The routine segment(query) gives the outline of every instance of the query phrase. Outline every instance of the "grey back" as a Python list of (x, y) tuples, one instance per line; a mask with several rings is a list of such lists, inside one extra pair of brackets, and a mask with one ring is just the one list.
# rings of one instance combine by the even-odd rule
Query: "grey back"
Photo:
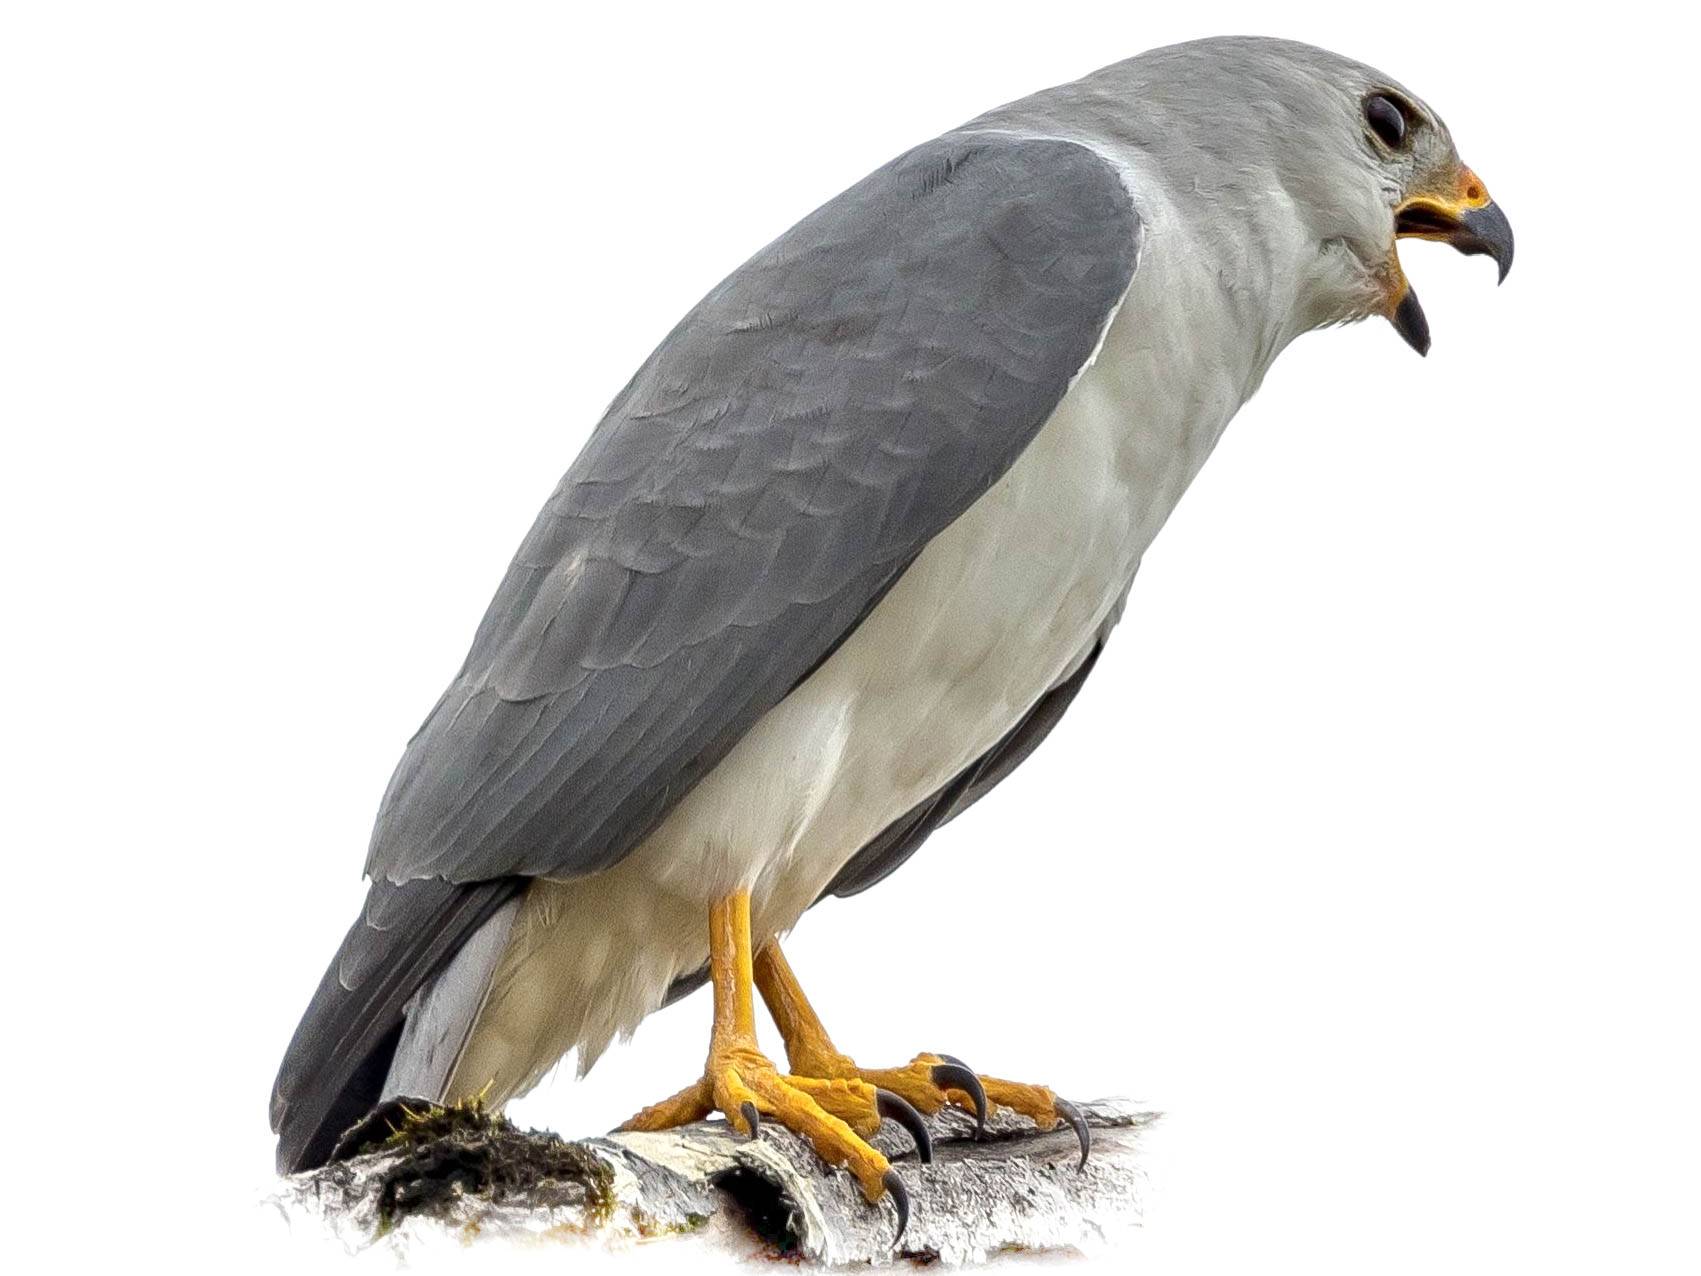
[(679, 324), (623, 390), (543, 510), (498, 589), (462, 669), (408, 747), (380, 807), (367, 871), (395, 882), (434, 876), (462, 883), (517, 873), (571, 878), (620, 860), (757, 720), (835, 649), (926, 543), (1001, 476), (1045, 421), (1096, 346), (1135, 269), (1140, 226), (1122, 179), (1096, 154), (1072, 142), (949, 134), (900, 156), (801, 222), (723, 281)]

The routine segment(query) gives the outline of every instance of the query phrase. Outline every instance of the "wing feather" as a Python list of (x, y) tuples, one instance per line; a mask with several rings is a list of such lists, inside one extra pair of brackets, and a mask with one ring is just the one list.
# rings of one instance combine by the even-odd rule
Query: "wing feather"
[(801, 222), (716, 287), (669, 335), (615, 401), (529, 532), (480, 626), (465, 665), (407, 748), (379, 810), (367, 871), (394, 882), (433, 877), (465, 883), (515, 874), (567, 877), (598, 871), (621, 859), (753, 724), (848, 634), (927, 542), (1001, 476), (1045, 422), (1097, 345), (1134, 272), (1141, 227), (1122, 179), (1096, 154), (1069, 141), (952, 133), (899, 157)]

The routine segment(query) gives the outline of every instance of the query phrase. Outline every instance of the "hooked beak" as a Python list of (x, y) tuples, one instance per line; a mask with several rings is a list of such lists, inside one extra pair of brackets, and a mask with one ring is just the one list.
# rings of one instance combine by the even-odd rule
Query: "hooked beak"
[[(1453, 191), (1445, 195), (1415, 194), (1395, 208), (1395, 238), (1418, 238), (1448, 243), (1465, 255), (1488, 255), (1498, 264), (1498, 280), (1503, 282), (1513, 261), (1514, 239), (1510, 224), (1497, 204), (1491, 200), (1482, 182), (1467, 168), (1461, 168)], [(1428, 324), (1417, 298), (1402, 273), (1397, 272), (1402, 285), (1389, 316), (1396, 330), (1419, 354), (1427, 354), (1430, 342)]]

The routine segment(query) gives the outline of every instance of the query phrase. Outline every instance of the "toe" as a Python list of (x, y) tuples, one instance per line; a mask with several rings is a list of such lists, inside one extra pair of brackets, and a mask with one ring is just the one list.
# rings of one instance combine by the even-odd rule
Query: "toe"
[(984, 1076), (982, 1080), (989, 1101), (996, 1106), (1008, 1108), (1030, 1119), (1042, 1130), (1052, 1130), (1066, 1121), (1077, 1137), (1081, 1151), (1079, 1166), (1085, 1168), (1091, 1145), (1090, 1129), (1078, 1109), (1046, 1087), (1022, 1084)]
[(757, 1136), (764, 1104), (758, 1090), (749, 1085), (737, 1069), (729, 1067), (722, 1070), (715, 1076), (711, 1089), (712, 1106), (726, 1116), (728, 1123), (735, 1131), (753, 1139)]
[(869, 1138), (889, 1120), (901, 1125), (911, 1136), (916, 1146), (918, 1159), (923, 1163), (930, 1163), (933, 1155), (930, 1135), (920, 1112), (902, 1096), (859, 1079), (827, 1078), (787, 1075), (781, 1079), (785, 1085), (806, 1095), (825, 1111), (843, 1121), (863, 1139)]
[(622, 1131), (661, 1131), (704, 1119), (714, 1110), (714, 1100), (711, 1088), (706, 1079), (701, 1079), (669, 1098), (645, 1108), (617, 1128)]
[[(762, 1119), (771, 1120), (807, 1140), (823, 1163), (847, 1169), (855, 1176), (869, 1202), (877, 1201), (886, 1191), (884, 1179), (890, 1165), (884, 1156), (861, 1137), (855, 1129), (826, 1105), (834, 1104), (849, 1112), (872, 1133), (880, 1121), (875, 1089), (865, 1083), (783, 1077), (770, 1071), (752, 1074), (730, 1073), (723, 1083), (728, 1101), (744, 1102), (746, 1095)], [(717, 1104), (724, 1113), (730, 1109), (717, 1099)], [(723, 1085), (717, 1084), (717, 1097), (723, 1093)]]
[(879, 1128), (882, 1118), (877, 1099), (878, 1092), (875, 1086), (863, 1080), (842, 1078), (822, 1078), (788, 1075), (780, 1079), (784, 1085), (809, 1097), (820, 1108), (842, 1121), (858, 1134), (865, 1136), (871, 1135)]

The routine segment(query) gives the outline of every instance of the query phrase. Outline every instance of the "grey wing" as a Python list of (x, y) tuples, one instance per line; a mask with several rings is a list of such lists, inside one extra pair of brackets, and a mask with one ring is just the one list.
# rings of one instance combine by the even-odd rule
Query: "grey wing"
[(464, 885), (435, 881), (373, 882), (361, 914), (347, 933), (289, 1044), (274, 1085), (270, 1112), (272, 1129), (279, 1134), (278, 1168), (287, 1173), (325, 1163), (339, 1135), (363, 1116), (379, 1096), (402, 1025), (404, 1005), (494, 915), (525, 889), (525, 878), (505, 878)]
[(407, 748), (379, 810), (367, 871), (396, 882), (435, 876), (462, 883), (513, 874), (572, 876), (601, 870), (622, 858), (754, 723), (842, 642), (925, 544), (1008, 470), (1091, 357), (1134, 273), (1141, 230), (1126, 186), (1100, 156), (1072, 142), (952, 133), (902, 155), (801, 222), (720, 284), (678, 325), (620, 394), (534, 524), (482, 622), (464, 667)]

